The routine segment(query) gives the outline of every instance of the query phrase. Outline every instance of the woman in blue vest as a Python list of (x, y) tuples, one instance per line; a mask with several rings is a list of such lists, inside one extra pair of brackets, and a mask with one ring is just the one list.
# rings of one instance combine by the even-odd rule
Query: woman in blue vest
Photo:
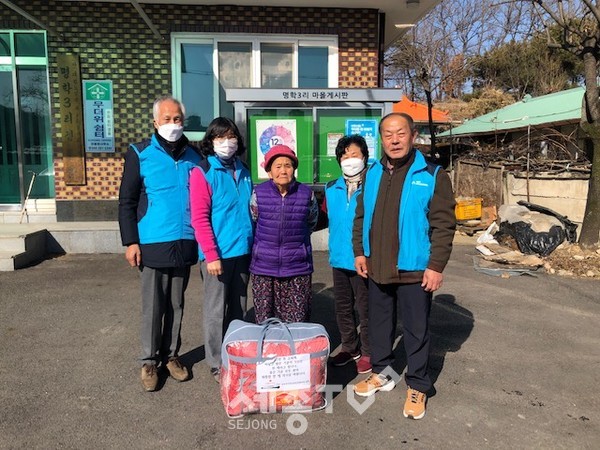
[(273, 316), (287, 322), (307, 322), (310, 318), (312, 294), (311, 290), (313, 266), (310, 236), (317, 222), (318, 216), (318, 204), (312, 190), (295, 179), (294, 173), (298, 166), (298, 158), (292, 149), (284, 145), (274, 145), (265, 156), (264, 167), (270, 179), (254, 188), (251, 203), (252, 218), (257, 222), (250, 269), (252, 276), (252, 289), (256, 322), (260, 323)]
[[(336, 158), (342, 170), (342, 176), (326, 185), (324, 201), (322, 207), (323, 212), (327, 214), (329, 230), (329, 262), (332, 267), (336, 320), (341, 337), (341, 351), (329, 361), (335, 366), (342, 366), (355, 361), (358, 373), (367, 373), (371, 371), (368, 331), (368, 280), (358, 275), (355, 270), (352, 242), (352, 231), (357, 199), (362, 190), (362, 185), (368, 159), (368, 146), (364, 138), (359, 135), (341, 137), (336, 148)], [(360, 339), (356, 327), (355, 305), (358, 312), (360, 327)]]
[(253, 187), (249, 171), (239, 157), (245, 150), (240, 132), (234, 122), (227, 118), (219, 117), (211, 122), (200, 145), (201, 152), (206, 157), (192, 173), (190, 179), (191, 217), (196, 239), (199, 244), (199, 253), (201, 264), (201, 273), (204, 285), (203, 316), (205, 359), (214, 378), (220, 381), (221, 346), (224, 333), (232, 320), (244, 318), (247, 308), (247, 289), (249, 278), (250, 255), (253, 238), (253, 225), (250, 213), (250, 199)]

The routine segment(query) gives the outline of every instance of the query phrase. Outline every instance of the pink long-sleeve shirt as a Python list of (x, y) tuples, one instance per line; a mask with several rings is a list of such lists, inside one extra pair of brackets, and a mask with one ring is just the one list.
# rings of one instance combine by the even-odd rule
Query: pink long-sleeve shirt
[(194, 168), (190, 176), (190, 194), (191, 222), (194, 229), (195, 237), (200, 247), (206, 258), (206, 262), (210, 263), (220, 258), (211, 221), (212, 197), (212, 190), (206, 179), (202, 170), (198, 168)]

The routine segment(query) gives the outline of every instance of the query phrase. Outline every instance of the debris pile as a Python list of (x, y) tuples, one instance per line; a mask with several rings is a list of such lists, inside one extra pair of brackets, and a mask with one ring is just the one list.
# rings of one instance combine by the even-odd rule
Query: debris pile
[(579, 147), (575, 131), (565, 135), (562, 131), (552, 128), (544, 128), (537, 131), (535, 135), (530, 136), (526, 135), (521, 136), (509, 143), (504, 143), (502, 138), (496, 144), (486, 144), (474, 139), (463, 138), (461, 142), (467, 148), (459, 158), (481, 163), (485, 167), (491, 164), (501, 164), (505, 170), (516, 172), (520, 171), (524, 172), (541, 173), (548, 175), (555, 175), (569, 173), (574, 174), (578, 173), (587, 176), (591, 173), (591, 162), (584, 151)]
[(494, 221), (477, 240), (477, 249), (481, 255), (474, 257), (474, 269), (492, 276), (507, 277), (526, 274), (532, 275), (543, 268), (549, 273), (565, 276), (600, 278), (600, 249), (585, 249), (576, 244), (576, 225), (567, 218), (542, 206), (520, 201), (518, 205), (502, 205), (498, 212), (500, 226)]
[(563, 244), (557, 248), (554, 252), (544, 259), (544, 267), (548, 273), (564, 276), (584, 277), (600, 279), (600, 248), (592, 249), (583, 248), (576, 244)]

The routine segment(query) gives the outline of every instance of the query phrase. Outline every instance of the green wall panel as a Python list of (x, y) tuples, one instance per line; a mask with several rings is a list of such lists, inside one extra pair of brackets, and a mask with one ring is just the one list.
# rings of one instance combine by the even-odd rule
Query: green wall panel
[(268, 177), (262, 168), (261, 164), (268, 149), (277, 144), (286, 144), (295, 151), (299, 160), (299, 165), (296, 174), (298, 181), (305, 183), (313, 183), (314, 147), (313, 117), (311, 109), (267, 108), (248, 109), (247, 121), (248, 125), (248, 160), (251, 170), (252, 178), (255, 183), (265, 181)]
[[(381, 109), (375, 108), (357, 108), (353, 109), (317, 109), (318, 156), (317, 159), (318, 163), (317, 182), (324, 183), (338, 178), (341, 174), (340, 169), (335, 157), (335, 145), (337, 142), (335, 138), (345, 135), (347, 131), (347, 120), (355, 120), (368, 122), (374, 120), (378, 123), (382, 115)], [(370, 144), (369, 158), (372, 160), (380, 156), (377, 132), (370, 143), (368, 138), (366, 143)]]

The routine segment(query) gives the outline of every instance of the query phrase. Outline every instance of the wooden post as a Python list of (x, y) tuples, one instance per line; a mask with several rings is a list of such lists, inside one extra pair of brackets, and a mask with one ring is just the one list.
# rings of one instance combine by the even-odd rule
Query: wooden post
[(80, 71), (79, 56), (74, 54), (63, 54), (57, 56), (60, 109), (60, 119), (62, 140), (62, 148), (64, 171), (64, 181), (66, 185), (86, 185), (85, 160), (85, 150), (83, 138), (82, 85)]

